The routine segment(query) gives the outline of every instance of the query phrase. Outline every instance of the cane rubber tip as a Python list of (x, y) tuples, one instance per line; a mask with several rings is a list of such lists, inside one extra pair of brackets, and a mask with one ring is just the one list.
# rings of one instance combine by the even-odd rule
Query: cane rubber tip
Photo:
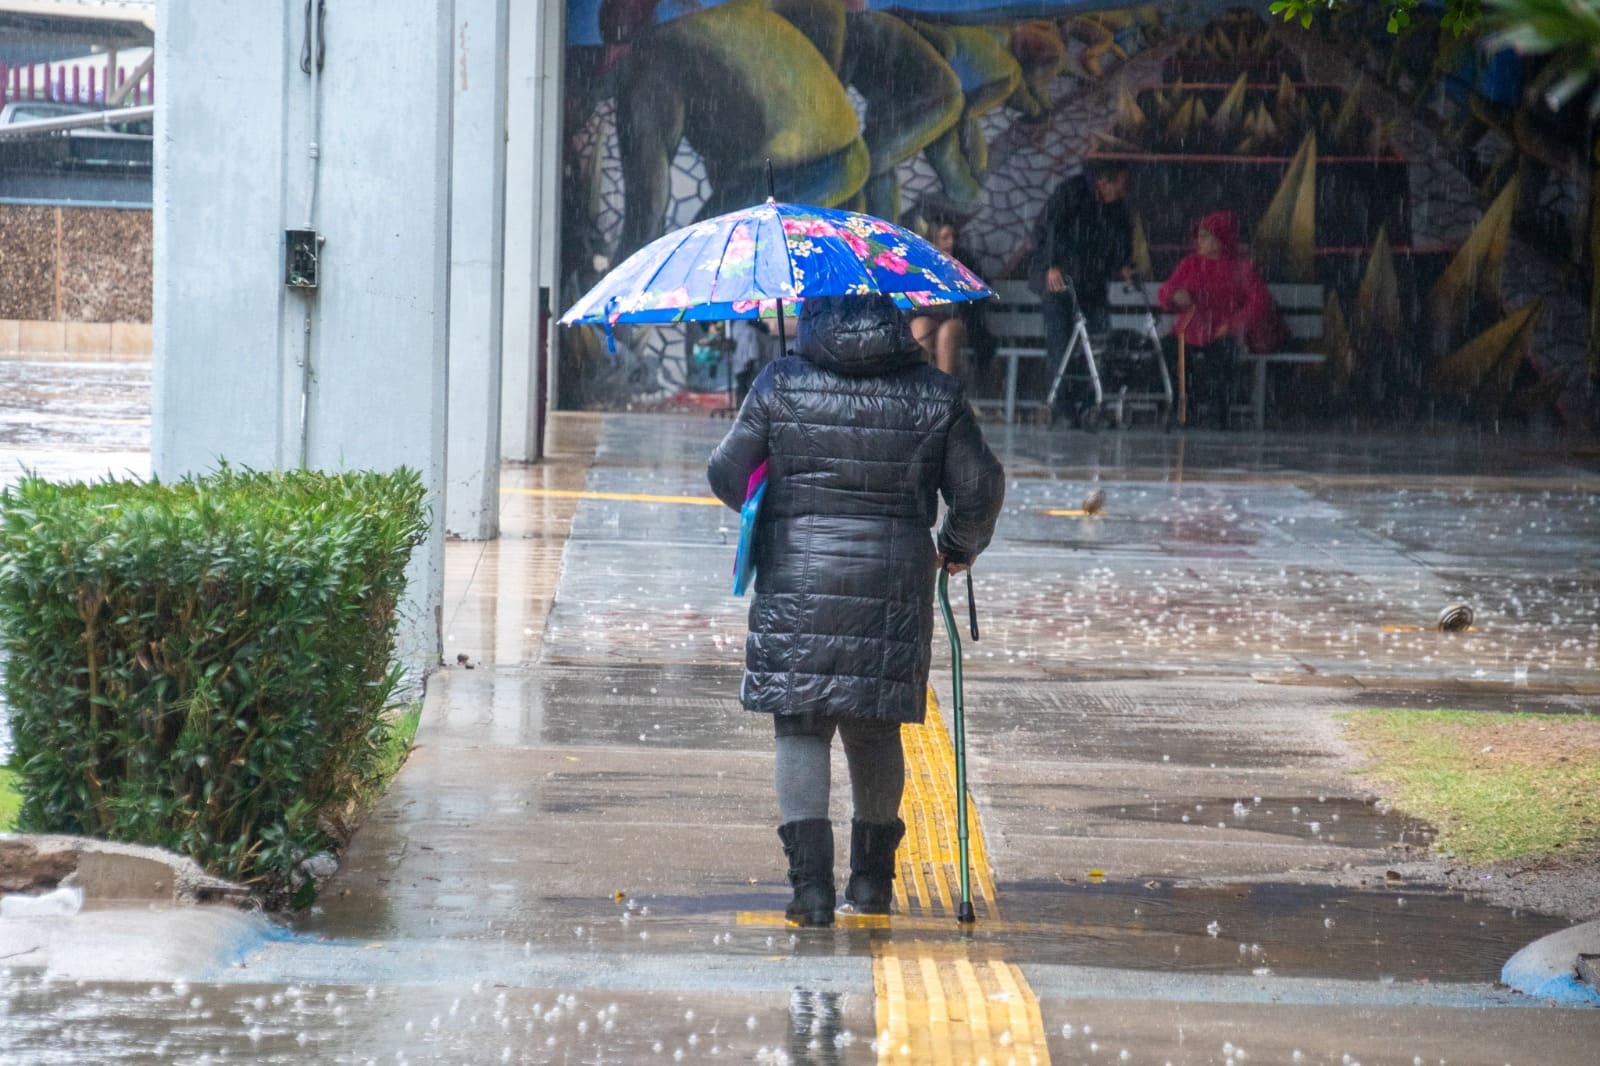
[(958, 905), (957, 919), (959, 924), (974, 924), (976, 920), (974, 908), (970, 901), (963, 901)]

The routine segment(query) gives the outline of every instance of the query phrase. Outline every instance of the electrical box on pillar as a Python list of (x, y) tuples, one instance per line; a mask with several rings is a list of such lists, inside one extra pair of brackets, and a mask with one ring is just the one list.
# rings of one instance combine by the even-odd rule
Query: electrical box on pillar
[(298, 228), (286, 230), (285, 257), (285, 283), (291, 289), (315, 290), (319, 283), (319, 266), (321, 237), (314, 229)]

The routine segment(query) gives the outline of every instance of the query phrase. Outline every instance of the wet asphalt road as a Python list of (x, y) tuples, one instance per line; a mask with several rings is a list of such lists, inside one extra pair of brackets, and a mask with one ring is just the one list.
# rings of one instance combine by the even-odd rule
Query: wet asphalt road
[[(732, 517), (714, 507), (523, 495), (517, 489), (703, 496), (703, 458), (725, 425), (701, 419), (613, 416), (557, 419), (558, 462), (507, 470), (503, 541), (449, 546), (445, 661), (467, 653), (477, 668), (435, 675), (414, 759), (366, 825), (318, 909), (183, 991), (134, 982), (75, 987), (16, 972), (0, 980), (0, 1038), (23, 1062), (188, 1061), (505, 1061), (894, 1061), (894, 1047), (875, 1044), (874, 955), (934, 951), (1015, 962), (1034, 988), (1052, 1061), (1224, 1062), (1242, 1046), (1255, 1061), (1586, 1063), (1600, 1029), (1593, 1016), (1538, 1010), (1490, 986), (1507, 954), (1563, 921), (1495, 908), (1417, 884), (1364, 892), (1321, 885), (1345, 864), (1378, 870), (1429, 829), (1375, 804), (1351, 777), (1335, 714), (1353, 707), (1432, 703), (1592, 714), (1600, 640), (1600, 515), (1594, 457), (1543, 441), (1456, 435), (1379, 438), (1067, 433), (991, 427), (1012, 481), (999, 539), (977, 569), (985, 635), (968, 660), (970, 770), (999, 889), (999, 919), (964, 939), (938, 922), (796, 934), (761, 920), (783, 905), (766, 729), (736, 705), (744, 604), (725, 594)], [(36, 414), (5, 412), (0, 454), (62, 477), (147, 464), (147, 371), (0, 365), (30, 389)], [(1441, 606), (1460, 598), (1478, 608), (1477, 632), (1445, 636), (1427, 629)], [(1103, 518), (1047, 514), (1074, 508), (1096, 483), (1108, 494)]]

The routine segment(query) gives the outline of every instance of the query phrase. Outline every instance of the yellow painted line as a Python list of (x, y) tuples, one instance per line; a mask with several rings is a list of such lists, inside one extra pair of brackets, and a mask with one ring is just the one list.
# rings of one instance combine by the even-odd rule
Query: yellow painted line
[(1103, 515), (1104, 511), (1092, 512), (1081, 509), (1047, 509), (1042, 512), (1045, 516), (1060, 517), (1093, 517)]
[[(891, 930), (901, 933), (921, 935), (926, 934), (935, 939), (912, 941), (916, 953), (932, 950), (956, 928), (953, 918), (944, 916), (896, 914), (892, 916), (859, 914), (840, 910), (835, 916), (835, 928), (860, 931)], [(1130, 936), (1126, 927), (1109, 924), (1031, 919), (1026, 921), (988, 918), (980, 920), (975, 929), (984, 934), (1023, 934), (1038, 937), (1105, 939)], [(793, 928), (781, 910), (737, 911), (734, 924), (744, 927), (776, 930)], [(1170, 934), (1153, 932), (1147, 935), (1164, 943)], [(1203, 929), (1196, 937), (1205, 936)]]
[(545, 498), (607, 500), (632, 502), (677, 504), (722, 507), (722, 502), (715, 497), (662, 495), (607, 492), (579, 490), (513, 488), (502, 488), (500, 493)]
[[(897, 918), (893, 920), (887, 915), (869, 915), (837, 911), (835, 915), (835, 925), (846, 929), (887, 929), (901, 925), (905, 919)], [(789, 923), (783, 911), (738, 911), (735, 916), (735, 924), (741, 926), (779, 928), (786, 927)], [(927, 920), (927, 929), (948, 930), (948, 922)]]

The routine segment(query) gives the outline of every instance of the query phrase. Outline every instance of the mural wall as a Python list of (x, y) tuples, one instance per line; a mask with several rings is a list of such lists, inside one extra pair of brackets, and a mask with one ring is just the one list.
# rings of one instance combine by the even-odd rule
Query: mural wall
[[(1278, 411), (1313, 422), (1347, 416), (1583, 419), (1594, 395), (1589, 385), (1589, 136), (1583, 99), (1551, 113), (1540, 66), (1453, 36), (1425, 11), (1403, 37), (1391, 38), (1373, 4), (1303, 30), (1266, 16), (1265, 3), (1243, 7), (1207, 2), (1115, 7), (1043, 0), (570, 0), (564, 137), (563, 306), (633, 250), (670, 229), (765, 198), (764, 161), (771, 159), (778, 198), (861, 210), (917, 227), (930, 218), (958, 219), (975, 268), (991, 281), (1026, 276), (1032, 223), (1058, 181), (1086, 163), (1119, 162), (1132, 170), (1138, 264), (1152, 278), (1163, 279), (1188, 248), (1194, 220), (1217, 208), (1236, 211), (1267, 280), (1324, 285), (1324, 365), (1282, 384)], [(616, 355), (590, 330), (563, 337), (562, 406), (611, 406), (656, 401), (716, 383), (696, 380), (681, 329), (619, 329)]]

